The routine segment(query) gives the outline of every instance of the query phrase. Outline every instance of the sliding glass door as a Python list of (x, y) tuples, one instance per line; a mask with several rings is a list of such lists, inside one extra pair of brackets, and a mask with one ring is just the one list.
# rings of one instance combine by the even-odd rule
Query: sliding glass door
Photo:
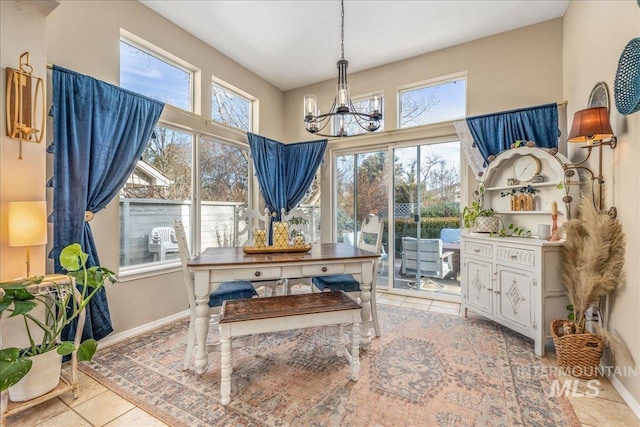
[(393, 218), (391, 222), (394, 226), (394, 241), (392, 281), (393, 289), (408, 293), (419, 293), (429, 297), (436, 298), (443, 296), (460, 296), (460, 289), (458, 277), (460, 270), (459, 261), (460, 147), (458, 141), (435, 144), (425, 144), (402, 147), (393, 149), (394, 164), (393, 197)]
[(387, 279), (383, 277), (387, 271), (385, 267), (387, 263), (386, 251), (389, 219), (388, 211), (389, 197), (389, 171), (388, 150), (384, 150), (337, 156), (335, 174), (336, 196), (336, 234), (337, 242), (343, 242), (355, 245), (358, 240), (358, 235), (363, 221), (369, 214), (377, 215), (385, 224), (382, 241), (384, 254), (381, 259), (379, 283), (387, 283)]

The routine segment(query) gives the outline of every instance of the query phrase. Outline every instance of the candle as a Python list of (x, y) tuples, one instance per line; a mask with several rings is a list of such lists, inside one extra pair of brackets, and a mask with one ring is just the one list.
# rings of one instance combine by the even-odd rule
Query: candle
[(556, 201), (552, 201), (551, 206), (551, 211), (552, 215), (557, 215), (558, 213), (557, 203)]
[(293, 240), (293, 246), (296, 248), (300, 248), (304, 247), (304, 237), (302, 236), (295, 236)]
[(273, 236), (273, 246), (280, 249), (289, 247), (288, 241), (289, 239), (288, 223), (286, 222), (273, 222), (274, 229)]
[(254, 247), (259, 248), (265, 248), (266, 246), (266, 231), (263, 229), (258, 229), (253, 232), (254, 238)]

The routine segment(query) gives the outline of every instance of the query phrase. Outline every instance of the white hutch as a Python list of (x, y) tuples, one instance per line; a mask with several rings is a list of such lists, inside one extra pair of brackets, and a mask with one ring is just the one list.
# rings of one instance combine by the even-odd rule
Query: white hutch
[[(536, 354), (542, 356), (546, 343), (551, 343), (550, 324), (553, 320), (566, 317), (568, 301), (565, 288), (561, 280), (561, 242), (553, 242), (537, 238), (538, 223), (552, 225), (552, 203), (556, 202), (558, 209), (558, 226), (573, 214), (568, 196), (577, 201), (578, 181), (565, 182), (563, 163), (569, 163), (568, 159), (552, 150), (534, 147), (519, 147), (504, 151), (492, 160), (486, 170), (481, 184), (484, 188), (484, 208), (491, 207), (500, 217), (507, 232), (509, 223), (532, 232), (530, 237), (501, 237), (497, 234), (481, 233), (465, 230), (461, 236), (461, 266), (462, 306), (465, 314), (470, 309), (534, 340)], [(515, 191), (519, 196), (519, 189), (528, 186), (536, 190), (531, 210), (515, 210), (508, 193)]]

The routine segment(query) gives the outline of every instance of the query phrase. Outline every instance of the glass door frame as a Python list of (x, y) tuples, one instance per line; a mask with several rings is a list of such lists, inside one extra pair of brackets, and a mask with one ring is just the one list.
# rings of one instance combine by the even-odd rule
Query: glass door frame
[[(323, 224), (324, 230), (322, 235), (323, 241), (337, 242), (337, 197), (336, 170), (337, 160), (340, 156), (387, 150), (389, 159), (393, 159), (394, 149), (399, 148), (420, 145), (427, 145), (460, 141), (451, 121), (434, 125), (425, 126), (420, 129), (410, 129), (406, 138), (399, 134), (403, 131), (398, 131), (398, 135), (372, 135), (362, 138), (361, 142), (354, 144), (351, 139), (344, 139), (333, 142), (329, 145), (328, 156), (328, 164), (323, 164), (324, 168), (322, 172), (323, 179), (322, 202), (331, 206), (331, 215), (326, 215)], [(468, 199), (467, 194), (472, 174), (468, 173), (468, 168), (461, 149), (460, 156), (460, 202), (462, 207)], [(391, 227), (387, 220), (387, 243), (386, 251), (388, 255), (386, 262), (386, 271), (393, 272), (395, 259), (395, 227)], [(388, 273), (386, 283), (378, 282), (378, 290), (405, 296), (418, 296), (428, 298), (423, 292), (394, 289), (393, 284), (393, 275)], [(392, 213), (394, 208), (393, 191), (395, 187), (395, 176), (388, 180), (389, 185), (387, 202), (388, 206), (388, 212)], [(444, 301), (459, 302), (460, 297), (443, 294), (438, 296), (438, 299)], [(442, 132), (442, 126), (450, 126), (450, 132)], [(440, 132), (430, 132), (436, 127)]]

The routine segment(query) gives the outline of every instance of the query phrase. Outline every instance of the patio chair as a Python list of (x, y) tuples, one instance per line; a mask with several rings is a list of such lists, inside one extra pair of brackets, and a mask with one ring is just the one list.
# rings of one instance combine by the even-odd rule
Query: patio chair
[(172, 227), (154, 227), (148, 237), (148, 251), (154, 254), (154, 261), (160, 260), (161, 261), (165, 261), (167, 253), (178, 253), (179, 251), (178, 245), (175, 232)]
[[(418, 238), (404, 236), (402, 239), (402, 261), (400, 269), (400, 275), (405, 276), (409, 270), (415, 271), (419, 269), (419, 277), (426, 276), (442, 279), (453, 269), (452, 260), (453, 252), (443, 252), (442, 247), (443, 243), (441, 239), (420, 239), (418, 244)], [(418, 268), (418, 257), (420, 266)]]
[[(195, 332), (196, 305), (193, 274), (187, 263), (191, 260), (191, 256), (188, 245), (182, 222), (175, 220), (174, 227), (177, 238), (185, 285), (186, 285), (189, 305), (190, 315), (189, 325), (187, 335), (187, 347), (183, 367), (183, 371), (188, 369), (193, 352), (196, 347)], [(210, 319), (210, 328), (218, 325), (219, 318), (222, 305), (225, 300), (229, 300), (251, 298), (258, 295), (252, 283), (248, 281), (233, 281), (223, 283), (214, 291), (210, 294), (208, 303)], [(207, 343), (207, 352), (220, 351), (220, 342)], [(251, 337), (251, 343), (255, 345), (257, 342), (256, 337)], [(243, 338), (238, 344), (244, 343), (249, 339)]]
[[(343, 275), (320, 276), (312, 278), (313, 287), (319, 291), (332, 290), (332, 291), (341, 290), (353, 297), (360, 299), (360, 284), (351, 274), (341, 274)], [(381, 250), (382, 235), (384, 227), (384, 223), (379, 220), (377, 216), (370, 215), (363, 223), (359, 234), (357, 247), (364, 250), (380, 254)], [(373, 271), (373, 278), (371, 288), (371, 296), (370, 301), (372, 318), (376, 337), (381, 336), (377, 313), (376, 294), (376, 285), (378, 273), (378, 266), (379, 260), (376, 260)]]

